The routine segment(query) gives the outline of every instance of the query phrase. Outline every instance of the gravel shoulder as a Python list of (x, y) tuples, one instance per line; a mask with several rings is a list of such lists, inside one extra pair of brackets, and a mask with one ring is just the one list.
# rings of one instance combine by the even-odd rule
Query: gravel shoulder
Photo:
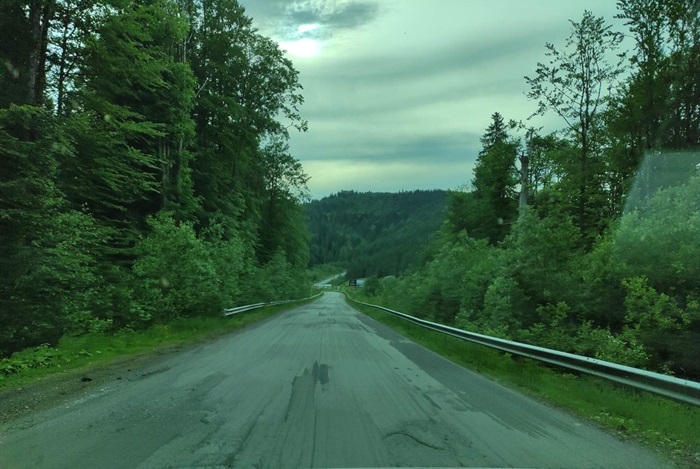
[(107, 364), (94, 365), (68, 371), (44, 377), (23, 386), (6, 389), (0, 389), (0, 425), (5, 424), (30, 414), (55, 407), (94, 391), (116, 381), (136, 379), (142, 375), (145, 369), (150, 368), (162, 361), (183, 351), (200, 346), (196, 344), (184, 345), (179, 344), (156, 348), (151, 352), (125, 356)]

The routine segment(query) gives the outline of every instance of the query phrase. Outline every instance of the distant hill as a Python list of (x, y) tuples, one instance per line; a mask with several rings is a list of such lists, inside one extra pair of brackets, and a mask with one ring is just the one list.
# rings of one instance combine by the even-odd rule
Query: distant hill
[(420, 254), (442, 225), (447, 198), (447, 191), (434, 190), (393, 193), (381, 193), (345, 191), (305, 204), (311, 236), (311, 265), (339, 263), (347, 267), (349, 277), (398, 275), (417, 264)]

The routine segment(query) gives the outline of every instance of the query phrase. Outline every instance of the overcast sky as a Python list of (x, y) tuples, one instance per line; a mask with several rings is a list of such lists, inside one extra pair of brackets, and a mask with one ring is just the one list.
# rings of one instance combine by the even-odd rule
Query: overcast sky
[[(533, 75), (537, 61), (543, 61), (546, 41), (562, 46), (570, 31), (569, 19), (579, 21), (585, 8), (617, 25), (614, 0), (241, 0), (257, 29), (281, 43), (299, 71), (305, 102), (301, 112), (309, 123), (308, 133), (292, 135), (291, 150), (311, 177), (309, 186), (313, 199), (343, 190), (390, 191), (421, 189), (455, 189), (471, 180), (474, 161), (480, 148), (479, 139), (496, 110), (507, 119), (525, 120), (537, 106), (526, 98), (525, 75)], [(559, 125), (555, 116), (530, 121), (552, 131)]]

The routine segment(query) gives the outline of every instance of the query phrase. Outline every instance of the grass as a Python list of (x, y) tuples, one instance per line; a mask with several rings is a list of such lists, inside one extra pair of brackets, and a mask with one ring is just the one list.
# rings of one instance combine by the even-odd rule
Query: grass
[[(84, 372), (90, 369), (107, 366), (114, 362), (138, 355), (149, 354), (176, 346), (199, 343), (216, 338), (312, 300), (307, 300), (296, 303), (265, 307), (229, 317), (203, 317), (179, 318), (167, 324), (158, 324), (144, 330), (134, 331), (122, 331), (112, 334), (88, 334), (80, 336), (64, 336), (55, 348), (44, 346), (25, 350), (0, 361), (0, 391), (21, 387), (43, 378), (67, 372)], [(13, 372), (9, 374), (2, 373), (4, 367), (14, 366)]]
[(517, 357), (420, 327), (383, 311), (346, 300), (355, 308), (374, 319), (391, 327), (403, 335), (454, 362), (489, 377), (495, 381), (568, 411), (613, 432), (659, 450), (669, 456), (682, 467), (700, 467), (700, 408), (682, 404), (653, 394), (635, 390), (598, 378), (583, 374), (574, 374), (542, 364), (533, 360)]

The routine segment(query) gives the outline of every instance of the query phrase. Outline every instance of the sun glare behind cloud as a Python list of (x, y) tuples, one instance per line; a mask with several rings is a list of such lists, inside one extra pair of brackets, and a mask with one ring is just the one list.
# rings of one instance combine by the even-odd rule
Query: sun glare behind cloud
[(304, 33), (318, 29), (321, 25), (314, 23), (312, 24), (303, 24), (298, 26), (297, 31), (300, 33)]
[(281, 48), (287, 51), (290, 55), (294, 56), (307, 58), (310, 57), (315, 57), (319, 55), (321, 50), (321, 46), (320, 42), (309, 38), (305, 38), (294, 41), (283, 41), (279, 43)]

